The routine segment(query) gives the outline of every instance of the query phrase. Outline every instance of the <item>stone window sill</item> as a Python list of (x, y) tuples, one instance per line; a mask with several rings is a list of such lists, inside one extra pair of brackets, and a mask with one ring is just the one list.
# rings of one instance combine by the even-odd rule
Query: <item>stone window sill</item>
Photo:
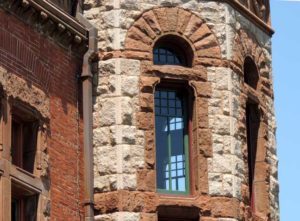
[(24, 170), (13, 165), (12, 165), (10, 169), (10, 175), (13, 181), (19, 183), (28, 188), (33, 190), (38, 193), (43, 192), (43, 185), (41, 180), (30, 173)]

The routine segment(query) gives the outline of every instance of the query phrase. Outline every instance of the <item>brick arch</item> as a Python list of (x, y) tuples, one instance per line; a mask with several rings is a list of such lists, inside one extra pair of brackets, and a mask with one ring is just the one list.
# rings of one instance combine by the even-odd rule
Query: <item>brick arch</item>
[(219, 43), (215, 35), (207, 25), (203, 19), (189, 11), (182, 8), (174, 7), (160, 7), (144, 12), (133, 24), (129, 29), (125, 41), (125, 50), (133, 52), (126, 55), (129, 57), (134, 57), (143, 60), (152, 60), (152, 48), (157, 39), (163, 36), (171, 34), (182, 37), (184, 39), (190, 44), (194, 52), (194, 60), (193, 64), (210, 64), (212, 61), (221, 59), (221, 51)]
[[(49, 69), (46, 63), (39, 58), (36, 54), (23, 39), (18, 38), (17, 36), (13, 35), (6, 30), (0, 28), (0, 39), (4, 39), (0, 44), (1, 48), (18, 62), (22, 67), (22, 68), (30, 73), (35, 75), (35, 79), (34, 81), (38, 86), (48, 92), (50, 85), (50, 78), (51, 74), (48, 69)], [(30, 75), (26, 76), (29, 77)]]
[(270, 76), (270, 61), (268, 57), (267, 57), (263, 48), (252, 34), (246, 31), (241, 29), (237, 33), (234, 40), (233, 57), (231, 63), (232, 69), (242, 76), (244, 75), (244, 62), (246, 57), (250, 57), (256, 65), (258, 71), (259, 77), (257, 91), (262, 96), (267, 96), (273, 98), (274, 96), (272, 88), (272, 84)]
[(246, 57), (250, 57), (255, 63), (257, 67), (260, 76), (263, 75), (268, 75), (266, 66), (266, 57), (264, 53), (262, 48), (254, 37), (245, 31), (243, 30), (239, 30), (236, 35), (236, 36), (234, 40), (234, 47), (233, 51), (234, 55), (232, 60), (237, 69), (239, 73), (243, 74), (243, 71), (244, 61)]

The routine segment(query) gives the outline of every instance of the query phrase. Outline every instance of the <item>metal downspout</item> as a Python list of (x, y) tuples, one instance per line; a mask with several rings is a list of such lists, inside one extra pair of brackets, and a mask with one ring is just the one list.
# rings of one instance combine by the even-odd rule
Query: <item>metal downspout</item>
[(83, 58), (82, 75), (81, 73), (83, 96), (83, 107), (84, 141), (84, 198), (85, 221), (94, 221), (94, 183), (93, 160), (93, 114), (92, 110), (93, 102), (92, 94), (93, 78), (93, 71), (96, 71), (93, 68), (94, 65), (98, 65), (97, 60), (97, 29), (91, 24), (89, 22), (81, 13), (77, 13), (76, 18), (87, 28), (89, 33), (89, 37), (88, 50), (85, 54)]

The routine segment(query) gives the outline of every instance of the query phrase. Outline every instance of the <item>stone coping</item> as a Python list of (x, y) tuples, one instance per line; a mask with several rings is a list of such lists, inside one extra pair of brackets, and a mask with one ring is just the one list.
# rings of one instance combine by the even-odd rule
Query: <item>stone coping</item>
[(57, 7), (57, 6), (50, 2), (41, 0), (18, 0), (14, 1), (8, 0), (0, 0), (0, 7), (19, 18), (24, 22), (33, 26), (39, 31), (56, 40), (63, 46), (67, 48), (70, 45), (74, 46), (73, 49), (77, 51), (84, 51), (87, 49), (88, 35), (88, 30), (76, 19)]
[[(238, 10), (239, 11), (253, 22), (263, 31), (270, 36), (272, 36), (275, 32), (270, 25), (270, 21), (266, 21), (257, 14), (256, 14), (249, 9), (249, 8), (245, 6), (238, 0), (220, 0), (227, 3)], [(268, 7), (266, 10), (270, 11)], [(256, 0), (251, 0), (254, 1)]]

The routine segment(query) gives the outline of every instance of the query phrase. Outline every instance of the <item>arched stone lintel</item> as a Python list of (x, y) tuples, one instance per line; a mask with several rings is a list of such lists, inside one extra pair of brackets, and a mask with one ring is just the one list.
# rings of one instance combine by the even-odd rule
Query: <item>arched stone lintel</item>
[(257, 68), (259, 79), (258, 83), (257, 92), (261, 95), (267, 96), (273, 99), (272, 80), (270, 76), (271, 69), (270, 66), (270, 61), (263, 47), (258, 42), (253, 34), (246, 31), (242, 29), (240, 29), (235, 36), (233, 53), (233, 57), (231, 61), (231, 65), (232, 69), (242, 77), (244, 76), (244, 63), (246, 58), (249, 57), (253, 60)]
[(259, 44), (255, 37), (246, 31), (241, 29), (237, 33), (234, 42), (234, 50), (233, 48), (234, 53), (232, 61), (237, 67), (240, 73), (243, 73), (243, 69), (244, 63), (246, 57), (250, 57), (254, 62), (256, 65), (259, 75), (261, 76), (265, 70), (266, 62), (266, 56), (264, 52), (263, 53), (263, 49)]
[[(194, 53), (194, 58), (193, 65), (201, 64), (201, 59), (205, 59), (206, 64), (209, 59), (216, 60), (221, 60), (221, 52), (220, 45), (215, 35), (207, 25), (204, 20), (197, 15), (185, 9), (177, 7), (158, 7), (145, 12), (135, 21), (128, 31), (125, 41), (125, 50), (132, 51), (148, 55), (143, 57), (136, 56), (134, 57), (143, 60), (152, 58), (152, 52), (153, 46), (158, 39), (167, 35), (174, 35), (183, 39), (190, 45)], [(134, 56), (135, 52), (130, 54)]]

